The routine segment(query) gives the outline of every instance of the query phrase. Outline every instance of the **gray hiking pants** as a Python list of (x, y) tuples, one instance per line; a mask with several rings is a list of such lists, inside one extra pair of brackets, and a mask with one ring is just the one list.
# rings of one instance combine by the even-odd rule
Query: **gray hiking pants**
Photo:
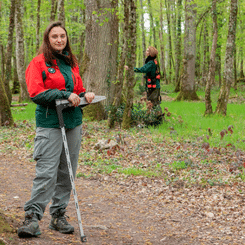
[[(24, 208), (25, 211), (31, 210), (38, 216), (39, 221), (43, 216), (43, 214), (47, 205), (52, 198), (52, 203), (50, 207), (50, 214), (54, 214), (60, 209), (64, 209), (67, 207), (70, 197), (72, 187), (71, 186), (70, 180), (62, 138), (61, 129), (57, 128), (44, 128), (38, 127), (36, 130), (33, 158), (37, 161), (36, 166), (36, 176), (33, 181), (32, 193), (31, 194), (31, 199), (25, 203)], [(66, 129), (66, 134), (73, 172), (74, 177), (75, 176), (81, 143), (82, 125), (80, 125), (73, 129)]]

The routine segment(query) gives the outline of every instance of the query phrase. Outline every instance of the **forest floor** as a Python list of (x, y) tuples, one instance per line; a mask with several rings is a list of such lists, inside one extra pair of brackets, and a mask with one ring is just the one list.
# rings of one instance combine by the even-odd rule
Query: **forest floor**
[[(96, 123), (84, 122), (83, 140), (75, 184), (81, 213), (84, 232), (87, 238), (87, 245), (117, 245), (124, 244), (137, 245), (164, 244), (168, 245), (195, 244), (245, 244), (245, 185), (241, 178), (241, 169), (237, 164), (244, 165), (245, 161), (245, 153), (228, 146), (224, 149), (206, 149), (199, 140), (182, 143), (166, 141), (159, 136), (159, 140), (154, 139), (149, 130), (124, 131), (119, 128), (109, 132), (104, 123)], [(35, 175), (35, 163), (32, 159), (33, 141), (35, 134), (34, 126), (27, 122), (18, 123), (14, 129), (3, 128), (0, 138), (0, 244), (43, 244), (47, 245), (62, 244), (80, 244), (80, 237), (77, 222), (75, 205), (72, 197), (67, 210), (68, 220), (75, 228), (74, 234), (67, 235), (48, 229), (50, 218), (48, 211), (48, 207), (40, 223), (41, 235), (37, 238), (19, 239), (15, 230), (22, 225), (24, 215), (23, 206), (30, 197), (32, 182)], [(161, 174), (150, 177), (122, 174), (119, 167), (111, 171), (105, 171), (107, 167), (116, 163), (125, 169), (137, 166), (145, 171), (151, 170)], [(111, 139), (119, 134), (121, 138), (117, 146), (112, 149), (101, 150), (95, 149), (96, 143), (102, 139)], [(174, 170), (169, 164), (180, 160), (189, 165), (185, 168)]]

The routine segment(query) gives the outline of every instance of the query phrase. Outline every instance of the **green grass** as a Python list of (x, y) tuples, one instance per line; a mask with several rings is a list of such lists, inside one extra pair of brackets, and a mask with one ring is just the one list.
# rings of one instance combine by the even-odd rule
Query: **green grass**
[[(235, 146), (236, 148), (245, 149), (245, 138), (244, 133), (245, 127), (244, 104), (228, 104), (227, 109), (227, 116), (215, 115), (204, 117), (205, 106), (205, 102), (164, 102), (163, 100), (162, 105), (163, 110), (166, 106), (169, 112), (171, 112), (171, 116), (165, 118), (170, 122), (162, 124), (159, 128), (155, 129), (150, 129), (154, 132), (156, 131), (166, 136), (174, 139), (180, 141), (185, 141), (194, 140), (202, 136), (204, 141), (208, 141), (212, 147), (226, 147), (226, 145), (231, 144)], [(220, 132), (225, 129), (227, 130), (230, 125), (234, 126), (232, 135), (229, 131), (221, 141)], [(212, 135), (208, 140), (205, 135), (208, 135), (208, 128), (211, 128)], [(170, 128), (176, 132), (174, 134), (170, 134)], [(215, 109), (216, 104), (213, 104), (213, 109)]]
[(25, 120), (30, 121), (34, 121), (35, 119), (35, 114), (36, 104), (32, 102), (28, 102), (28, 104), (27, 106), (15, 107), (11, 107), (12, 115), (15, 122), (18, 121), (23, 121)]
[[(169, 122), (163, 124), (158, 128), (150, 130), (157, 135), (163, 135), (157, 140), (160, 141), (165, 138), (172, 138), (172, 139), (180, 142), (191, 141), (195, 141), (199, 137), (203, 137), (203, 141), (208, 141), (211, 147), (225, 147), (230, 144), (240, 149), (245, 149), (245, 138), (244, 134), (245, 128), (244, 104), (228, 104), (227, 109), (227, 117), (215, 115), (204, 117), (205, 105), (204, 101), (196, 102), (186, 102), (162, 101), (161, 105), (163, 109), (167, 107), (172, 116), (166, 118)], [(36, 104), (28, 101), (28, 106), (18, 107), (12, 107), (12, 114), (15, 122), (24, 120), (34, 122), (35, 120), (35, 112)], [(176, 97), (177, 94), (172, 92), (175, 87), (172, 85), (165, 85), (162, 92), (167, 91), (169, 96)], [(227, 130), (229, 125), (233, 125), (233, 134), (228, 133), (221, 141), (220, 132), (225, 129)], [(212, 135), (208, 140), (206, 137), (208, 128), (211, 128)], [(231, 96), (234, 96), (235, 91), (231, 88)], [(217, 97), (218, 90), (214, 90), (213, 94)], [(217, 103), (213, 103), (213, 109), (214, 111)], [(238, 93), (242, 96), (241, 88)], [(205, 92), (198, 92), (199, 96)], [(174, 133), (169, 133), (174, 130)]]

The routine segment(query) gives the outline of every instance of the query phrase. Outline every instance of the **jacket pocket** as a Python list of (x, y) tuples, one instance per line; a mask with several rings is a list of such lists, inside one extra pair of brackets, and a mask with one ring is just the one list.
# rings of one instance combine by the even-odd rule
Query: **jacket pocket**
[(49, 147), (49, 131), (47, 129), (43, 128), (37, 128), (36, 131), (36, 135), (34, 141), (34, 146), (33, 159), (36, 160), (40, 159), (48, 149)]

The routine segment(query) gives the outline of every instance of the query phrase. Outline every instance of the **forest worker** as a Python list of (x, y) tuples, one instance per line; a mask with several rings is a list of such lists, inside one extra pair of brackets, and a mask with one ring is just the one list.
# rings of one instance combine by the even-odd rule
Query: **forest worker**
[[(161, 103), (160, 88), (160, 78), (159, 67), (157, 62), (157, 58), (158, 52), (156, 48), (151, 46), (149, 46), (146, 51), (146, 55), (147, 57), (145, 61), (145, 65), (143, 67), (139, 68), (134, 68), (134, 71), (138, 73), (146, 73), (146, 77), (145, 75), (146, 80), (147, 98), (147, 100), (151, 101), (154, 107), (160, 104)], [(125, 69), (128, 69), (128, 66), (125, 66)]]
[(58, 230), (59, 232), (68, 234), (74, 232), (74, 227), (67, 222), (65, 214), (70, 197), (72, 187), (71, 186), (67, 164), (63, 145), (62, 136), (55, 105), (55, 99), (66, 99), (74, 106), (67, 109), (63, 110), (63, 115), (65, 124), (67, 141), (70, 153), (73, 175), (75, 176), (81, 142), (82, 124), (82, 111), (78, 106), (80, 102), (80, 96), (84, 96), (89, 104), (94, 98), (94, 93), (86, 93), (79, 72), (78, 63), (75, 57), (72, 53), (66, 30), (61, 22), (53, 22), (45, 29), (43, 42), (38, 55), (30, 63), (26, 71), (26, 81), (29, 94), (33, 102), (37, 104), (36, 111), (36, 133), (33, 157), (36, 162), (36, 176), (33, 181), (33, 185), (30, 200), (24, 204), (25, 220), (22, 226), (18, 230), (19, 237), (33, 236), (37, 236), (41, 234), (38, 223), (42, 218), (47, 205), (52, 198), (52, 203), (50, 207), (51, 221), (49, 225), (50, 229)]

